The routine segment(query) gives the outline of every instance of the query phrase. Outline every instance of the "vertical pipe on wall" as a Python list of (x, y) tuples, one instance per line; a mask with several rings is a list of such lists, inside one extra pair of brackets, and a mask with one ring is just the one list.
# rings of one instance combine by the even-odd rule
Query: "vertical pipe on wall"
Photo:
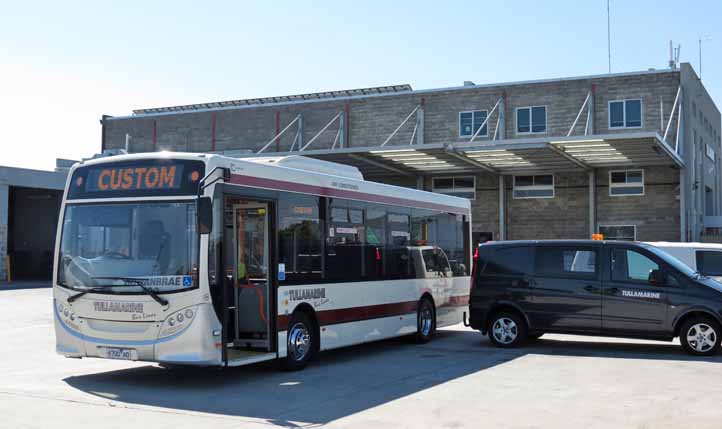
[(156, 152), (157, 150), (157, 121), (154, 120), (153, 123), (152, 141), (153, 147), (153, 152)]
[(680, 215), (680, 241), (684, 242), (688, 241), (687, 234), (686, 197), (687, 199), (686, 191), (687, 187), (686, 172), (686, 168), (679, 168), (679, 193)]
[(211, 132), (211, 151), (214, 152), (216, 151), (216, 114), (215, 111), (212, 115)]
[(345, 137), (342, 147), (350, 147), (350, 104), (347, 100), (344, 106), (345, 116), (345, 121), (344, 123), (345, 127), (344, 131)]
[(420, 107), (418, 111), (417, 109), (416, 128), (415, 126), (416, 132), (416, 144), (424, 144), (424, 135), (425, 113), (425, 98), (422, 97), (420, 103)]
[(588, 171), (589, 197), (589, 239), (596, 233), (596, 174), (594, 170)]
[(506, 240), (505, 204), (506, 199), (505, 194), (505, 189), (504, 176), (499, 174), (499, 238), (500, 241)]
[[(276, 111), (275, 114), (275, 132), (274, 136), (278, 136), (280, 133), (280, 111)], [(276, 152), (280, 152), (280, 138), (276, 140)]]

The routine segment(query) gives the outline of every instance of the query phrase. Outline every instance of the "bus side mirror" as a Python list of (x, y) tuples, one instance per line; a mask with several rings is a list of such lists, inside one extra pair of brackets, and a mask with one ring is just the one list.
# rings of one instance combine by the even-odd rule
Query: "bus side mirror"
[(197, 199), (197, 229), (200, 234), (209, 234), (212, 230), (213, 220), (212, 205), (212, 201), (211, 197), (201, 197)]
[(649, 277), (649, 282), (653, 285), (658, 286), (662, 286), (666, 284), (667, 280), (667, 275), (664, 271), (657, 269), (651, 271)]

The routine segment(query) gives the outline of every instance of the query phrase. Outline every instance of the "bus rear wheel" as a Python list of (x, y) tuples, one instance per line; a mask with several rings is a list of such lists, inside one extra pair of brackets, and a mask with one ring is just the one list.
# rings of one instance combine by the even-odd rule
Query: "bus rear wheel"
[(431, 300), (427, 297), (424, 297), (420, 300), (417, 312), (417, 331), (415, 339), (417, 343), (427, 343), (433, 338), (436, 328), (435, 308)]
[(313, 323), (308, 315), (301, 311), (296, 311), (290, 319), (289, 328), (287, 332), (287, 356), (283, 359), (282, 365), (285, 370), (292, 371), (303, 369), (314, 356), (316, 349), (317, 340)]

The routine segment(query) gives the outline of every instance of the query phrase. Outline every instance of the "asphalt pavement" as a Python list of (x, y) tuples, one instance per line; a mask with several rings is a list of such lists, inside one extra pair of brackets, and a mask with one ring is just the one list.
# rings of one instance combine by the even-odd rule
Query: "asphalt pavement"
[(511, 350), (496, 349), (478, 333), (459, 325), (439, 331), (436, 340), (420, 346), (401, 338), (325, 353), (303, 372), (280, 372), (273, 362), (232, 369), (165, 369), (153, 364), (91, 359), (67, 359), (55, 354), (50, 288), (0, 288), (0, 394), (0, 428), (182, 428), (189, 427), (238, 428), (308, 427), (349, 428), (665, 428), (722, 428), (722, 356), (696, 358), (685, 355), (676, 343), (547, 335), (523, 348)]

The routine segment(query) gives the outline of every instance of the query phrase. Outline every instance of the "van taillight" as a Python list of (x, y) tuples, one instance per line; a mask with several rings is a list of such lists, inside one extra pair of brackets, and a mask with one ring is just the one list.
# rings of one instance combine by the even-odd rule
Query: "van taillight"
[(470, 295), (473, 290), (474, 290), (476, 281), (475, 282), (476, 273), (478, 268), (479, 258), (479, 250), (478, 246), (475, 250), (473, 257), (472, 266), (470, 290)]

